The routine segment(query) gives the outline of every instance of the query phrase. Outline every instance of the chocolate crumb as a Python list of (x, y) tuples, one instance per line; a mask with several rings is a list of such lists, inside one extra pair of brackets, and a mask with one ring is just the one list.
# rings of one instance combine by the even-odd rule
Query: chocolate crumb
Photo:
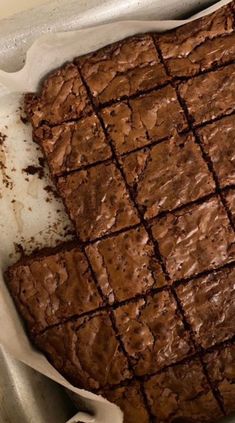
[(44, 169), (40, 166), (30, 165), (25, 168), (21, 170), (29, 175), (33, 175), (38, 174), (38, 175), (41, 180), (44, 176)]
[(21, 258), (22, 257), (25, 255), (23, 246), (21, 244), (14, 242), (15, 253), (18, 254), (20, 254)]
[(40, 166), (43, 167), (45, 166), (45, 159), (43, 157), (39, 157), (38, 160)]
[(59, 196), (56, 190), (52, 186), (48, 185), (44, 187), (44, 190), (48, 193), (52, 194), (55, 198), (59, 198)]
[(21, 120), (23, 124), (27, 124), (29, 122), (27, 116), (22, 116), (21, 114), (20, 119)]
[(6, 140), (7, 136), (7, 135), (2, 133), (1, 131), (0, 134), (0, 145), (3, 145), (5, 140)]

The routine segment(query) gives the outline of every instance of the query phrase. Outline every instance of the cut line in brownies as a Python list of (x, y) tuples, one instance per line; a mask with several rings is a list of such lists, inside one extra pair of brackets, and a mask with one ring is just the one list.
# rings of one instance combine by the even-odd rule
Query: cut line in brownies
[(72, 244), (64, 244), (58, 249), (48, 249), (19, 261), (7, 271), (7, 280), (11, 294), (26, 324), (31, 339), (66, 378), (76, 386), (94, 391), (120, 406), (124, 412), (124, 423), (197, 423), (211, 422), (234, 412), (235, 348), (234, 292), (235, 266), (235, 104), (234, 99), (235, 77), (235, 5), (234, 1), (214, 13), (164, 34), (143, 34), (133, 36), (79, 58), (48, 75), (42, 85), (39, 93), (26, 95), (26, 111), (33, 127), (33, 138), (41, 147), (58, 191), (76, 230), (76, 238)]

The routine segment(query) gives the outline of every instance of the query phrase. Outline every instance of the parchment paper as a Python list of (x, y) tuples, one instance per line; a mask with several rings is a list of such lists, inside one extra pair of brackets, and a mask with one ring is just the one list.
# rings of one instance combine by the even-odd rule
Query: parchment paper
[[(45, 246), (52, 246), (71, 237), (70, 231), (72, 227), (65, 212), (61, 201), (55, 198), (51, 191), (52, 184), (47, 169), (40, 168), (40, 161), (41, 153), (38, 147), (32, 140), (30, 127), (24, 124), (21, 119), (22, 113), (22, 93), (36, 91), (41, 78), (45, 76), (48, 72), (74, 57), (90, 52), (110, 43), (137, 33), (152, 31), (162, 31), (170, 29), (209, 13), (230, 2), (230, 0), (222, 0), (206, 10), (188, 20), (150, 21), (117, 21), (107, 24), (71, 32), (49, 34), (38, 39), (28, 51), (25, 65), (20, 71), (13, 73), (7, 73), (0, 70), (0, 247), (0, 342), (5, 349), (16, 358), (54, 380), (86, 400), (88, 407), (95, 412), (94, 419), (83, 413), (78, 413), (70, 422), (84, 422), (93, 421), (97, 423), (122, 423), (122, 414), (119, 408), (100, 397), (86, 391), (75, 388), (64, 379), (48, 362), (44, 356), (32, 347), (25, 333), (21, 322), (3, 280), (3, 272), (6, 267), (17, 259), (19, 247), (15, 244), (21, 244), (27, 253), (35, 249)], [(39, 167), (37, 174), (29, 175), (24, 171), (30, 164)], [(192, 1), (192, 7), (198, 3), (198, 1)], [(181, 0), (176, 2), (179, 10)], [(162, 7), (167, 7), (166, 0)]]

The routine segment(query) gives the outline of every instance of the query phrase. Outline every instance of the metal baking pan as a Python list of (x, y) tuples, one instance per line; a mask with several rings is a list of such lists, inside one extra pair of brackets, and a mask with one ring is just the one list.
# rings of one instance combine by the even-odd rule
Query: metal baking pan
[[(123, 19), (174, 19), (188, 16), (217, 2), (213, 0), (165, 0), (163, 9), (161, 0), (69, 0), (55, 0), (44, 5), (0, 21), (0, 69), (10, 72), (18, 71), (22, 66), (25, 60), (26, 51), (35, 39), (48, 32), (68, 31)], [(30, 368), (12, 358), (0, 346), (0, 423), (64, 423), (76, 413), (76, 409), (63, 388)]]

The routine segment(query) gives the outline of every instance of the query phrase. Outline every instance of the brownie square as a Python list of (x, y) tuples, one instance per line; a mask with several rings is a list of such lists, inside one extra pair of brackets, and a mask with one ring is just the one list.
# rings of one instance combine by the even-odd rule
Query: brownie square
[(150, 289), (164, 286), (167, 282), (161, 268), (160, 264), (155, 257), (154, 252), (154, 247), (150, 241), (147, 233), (143, 227), (138, 227), (110, 238), (99, 241), (96, 243), (87, 247), (86, 250), (90, 262), (96, 275), (97, 280), (104, 294), (111, 304), (115, 301), (121, 301), (129, 299), (139, 294), (145, 293)]
[(20, 312), (26, 322), (31, 333), (36, 333), (43, 330), (49, 326), (60, 322), (67, 318), (93, 310), (103, 305), (102, 299), (101, 299), (94, 282), (85, 257), (78, 247), (68, 249), (64, 249), (59, 252), (50, 252), (22, 259), (17, 263), (9, 268), (6, 274), (9, 289)]
[(215, 268), (231, 261), (235, 258), (235, 236), (228, 219), (227, 214), (220, 201), (216, 196), (201, 204), (186, 208), (180, 211), (174, 213), (170, 213), (163, 217), (158, 219), (153, 223), (152, 230), (154, 238), (158, 241), (161, 254), (165, 260), (168, 272), (173, 280), (178, 279), (187, 278), (192, 275), (197, 274), (208, 269)]
[(79, 58), (75, 61), (80, 67), (83, 76), (90, 89), (91, 93), (98, 103), (104, 103), (119, 99), (124, 96), (129, 96), (161, 85), (169, 79), (159, 58), (151, 35), (141, 35), (132, 37), (110, 45), (83, 57)]
[(215, 184), (206, 164), (202, 157), (200, 147), (196, 144), (192, 134), (181, 136), (175, 134), (171, 139), (160, 143), (153, 147), (138, 151), (127, 156), (122, 160), (123, 166), (127, 181), (134, 193), (136, 201), (144, 213), (145, 218), (151, 218), (164, 211), (173, 209), (177, 207), (190, 202), (212, 192), (215, 188)]
[(235, 225), (235, 189), (230, 189), (229, 191), (223, 194), (225, 198), (229, 209), (232, 215), (232, 219), (233, 219)]
[(228, 116), (218, 121), (208, 125), (198, 131), (198, 133), (204, 146), (205, 150), (212, 160), (213, 166), (218, 178), (221, 188), (231, 184), (235, 184), (235, 142), (234, 144), (235, 136), (235, 121), (234, 116)]
[(230, 5), (220, 8), (212, 14), (196, 20), (167, 33), (156, 37), (165, 62), (170, 73), (174, 77), (183, 77), (192, 76), (198, 73), (226, 63), (235, 59), (235, 34), (233, 30), (234, 20)]
[(62, 177), (58, 178), (58, 185), (59, 191), (64, 201), (71, 219), (74, 223), (78, 235), (82, 241), (98, 238), (104, 235), (138, 223), (139, 220), (130, 200), (120, 173), (114, 164), (101, 164), (94, 167)]
[(158, 422), (165, 423), (201, 423), (208, 422), (213, 423), (223, 415), (206, 379), (199, 359), (195, 359), (185, 364), (180, 364), (170, 368), (163, 372), (150, 378), (145, 384), (145, 389), (148, 401), (150, 405), (152, 413)]
[(105, 126), (110, 136), (115, 149), (118, 155), (126, 153), (149, 144), (154, 141), (163, 139), (171, 135), (175, 130), (179, 132), (187, 129), (187, 123), (182, 109), (178, 101), (175, 90), (169, 85), (159, 90), (149, 93), (132, 100), (127, 100), (103, 109), (102, 114)]
[(78, 70), (76, 66), (70, 63), (49, 75), (43, 84), (40, 95), (27, 95), (25, 105), (26, 111), (30, 118), (32, 125), (36, 128), (43, 124), (54, 125), (62, 123), (69, 120), (77, 119), (83, 115), (91, 112), (92, 108), (85, 88), (83, 84)]
[(229, 114), (235, 110), (234, 92), (235, 88), (235, 64), (232, 64), (216, 71), (195, 77), (179, 85), (179, 93), (185, 102), (192, 120), (195, 125)]
[(218, 389), (223, 401), (224, 407), (227, 415), (235, 412), (235, 349), (235, 345), (231, 345), (208, 354), (203, 358), (207, 365), (207, 369), (211, 380), (214, 386)]
[(234, 283), (235, 277), (235, 268), (230, 269), (228, 268), (205, 276), (181, 286), (177, 288), (177, 293), (183, 307), (186, 318), (193, 330), (196, 341), (204, 348), (208, 348), (215, 344), (230, 338), (235, 334), (235, 287)]
[(100, 312), (93, 315), (84, 317), (47, 329), (43, 334), (39, 335), (35, 338), (36, 345), (46, 354), (50, 361), (57, 370), (75, 386), (86, 389), (99, 389), (105, 386), (110, 385), (117, 384), (125, 379), (130, 377), (126, 359), (121, 350), (113, 329), (110, 318), (106, 312)]
[(139, 382), (133, 381), (127, 385), (115, 389), (111, 389), (105, 390), (99, 393), (111, 402), (116, 404), (123, 411), (124, 417), (123, 423), (150, 423), (150, 418), (145, 406), (144, 401)]
[(133, 368), (136, 375), (143, 375), (153, 373), (166, 366), (180, 360), (194, 352), (191, 342), (189, 334), (185, 329), (180, 316), (174, 299), (168, 291), (162, 291), (152, 296), (118, 307), (114, 312), (117, 328)]
[(38, 141), (42, 148), (51, 170), (52, 175), (60, 175), (73, 170), (77, 170), (82, 167), (100, 161), (110, 158), (112, 153), (98, 119), (95, 114), (81, 119), (75, 123), (66, 123), (51, 128), (48, 126), (44, 125), (34, 131), (34, 138)]

